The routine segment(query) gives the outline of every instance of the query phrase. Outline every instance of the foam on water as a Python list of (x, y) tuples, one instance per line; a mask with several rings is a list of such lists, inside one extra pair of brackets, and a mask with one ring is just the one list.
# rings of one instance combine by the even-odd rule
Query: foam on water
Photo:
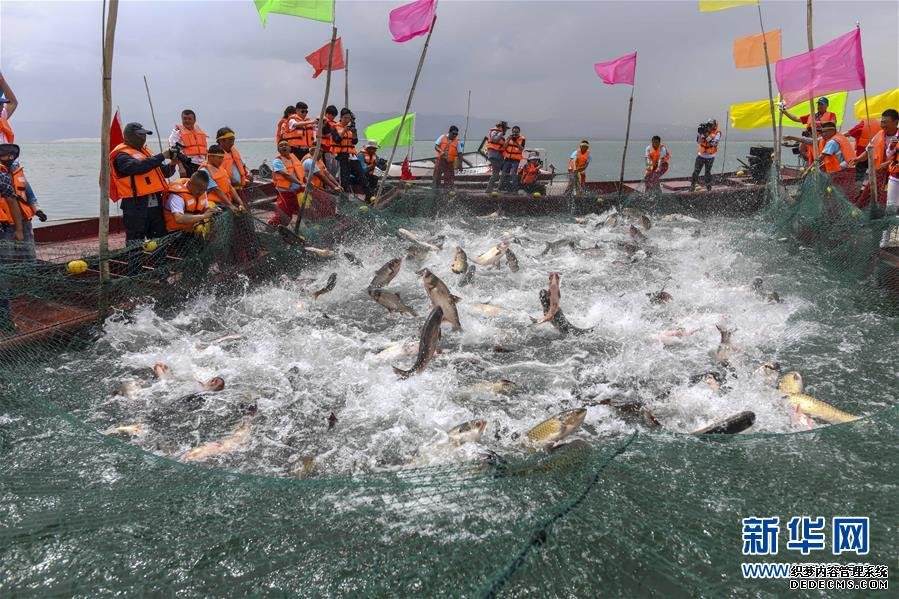
[[(226, 437), (244, 421), (246, 404), (258, 406), (247, 443), (235, 451), (204, 461), (223, 468), (283, 476), (313, 476), (476, 460), (485, 447), (503, 455), (526, 452), (520, 443), (526, 430), (561, 410), (587, 405), (587, 419), (576, 436), (600, 445), (643, 426), (643, 420), (600, 402), (643, 402), (670, 432), (688, 432), (745, 409), (758, 417), (752, 432), (792, 432), (789, 408), (776, 391), (752, 372), (764, 361), (781, 360), (786, 368), (804, 371), (812, 364), (841, 364), (840, 356), (864, 346), (857, 333), (883, 325), (876, 315), (855, 316), (855, 332), (815, 319), (814, 300), (778, 273), (767, 274), (764, 258), (742, 251), (752, 240), (740, 232), (738, 221), (693, 222), (685, 218), (657, 219), (637, 253), (619, 244), (630, 241), (627, 226), (595, 227), (604, 220), (603, 214), (582, 224), (554, 219), (461, 219), (450, 222), (419, 221), (412, 229), (423, 238), (446, 235), (444, 247), (420, 262), (408, 258), (390, 286), (420, 317), (391, 314), (370, 299), (365, 290), (375, 270), (391, 258), (406, 255), (407, 239), (368, 240), (343, 247), (365, 262), (362, 268), (338, 258), (294, 281), (286, 278), (238, 294), (189, 298), (176, 314), (160, 314), (150, 305), (108, 323), (100, 340), (87, 351), (71, 356), (57, 372), (89, 372), (100, 388), (111, 389), (130, 379), (138, 384), (131, 397), (104, 395), (79, 411), (100, 429), (140, 422), (144, 430), (131, 441), (152, 452), (176, 458), (194, 447)], [(427, 266), (464, 300), (458, 306), (464, 331), (453, 332), (444, 324), (441, 351), (423, 373), (398, 381), (390, 366), (409, 367), (414, 361), (415, 340), (430, 305), (416, 270)], [(478, 268), (473, 284), (460, 289), (450, 267), (457, 244), (472, 258), (503, 238), (511, 239), (522, 270)], [(542, 315), (537, 291), (548, 286), (549, 271), (561, 274), (561, 306), (572, 325), (593, 330), (585, 335), (564, 337), (549, 324), (533, 325), (530, 318)], [(877, 381), (865, 404), (846, 405), (835, 393), (841, 382), (820, 375), (807, 378), (823, 399), (841, 408), (872, 412), (893, 400)], [(444, 431), (474, 417), (489, 421), (480, 445), (451, 446)], [(715, 324), (734, 329), (735, 354), (728, 369), (716, 366), (715, 353), (720, 337)], [(187, 402), (182, 398), (198, 391), (197, 381), (222, 375), (227, 389)], [(768, 303), (748, 286), (757, 274), (776, 287), (784, 302)], [(719, 392), (689, 377), (714, 370), (726, 378)], [(568, 237), (592, 252), (562, 248), (540, 255), (547, 242)], [(162, 361), (171, 367), (173, 378), (156, 382), (150, 375), (154, 363)], [(337, 272), (336, 288), (314, 301), (311, 292), (324, 286), (330, 272)], [(652, 305), (647, 295), (663, 288), (675, 297), (668, 304)], [(513, 392), (499, 394), (479, 384), (513, 380)], [(692, 334), (663, 343), (659, 334), (679, 327)], [(832, 377), (856, 376), (846, 366), (833, 370)], [(807, 340), (816, 337), (828, 338), (810, 353)], [(492, 316), (477, 305), (488, 302), (500, 310)], [(794, 348), (803, 346), (801, 363)], [(338, 421), (329, 429), (331, 412)]]

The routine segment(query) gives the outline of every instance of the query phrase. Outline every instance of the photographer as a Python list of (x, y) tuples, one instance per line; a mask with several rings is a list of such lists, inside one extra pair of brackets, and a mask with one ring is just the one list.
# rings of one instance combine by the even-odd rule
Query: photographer
[(358, 142), (358, 136), (355, 123), (355, 115), (346, 107), (341, 109), (340, 120), (332, 129), (333, 152), (339, 167), (339, 178), (341, 186), (344, 190), (351, 191), (354, 184), (364, 185), (364, 175), (357, 157), (357, 151), (355, 147)]
[(705, 188), (711, 192), (712, 186), (712, 167), (721, 137), (721, 133), (718, 129), (718, 125), (717, 120), (713, 119), (705, 123), (699, 125), (697, 138), (698, 148), (698, 154), (695, 161), (694, 168), (691, 179), (691, 186), (693, 191), (699, 191), (698, 180), (700, 172), (705, 168), (704, 178)]

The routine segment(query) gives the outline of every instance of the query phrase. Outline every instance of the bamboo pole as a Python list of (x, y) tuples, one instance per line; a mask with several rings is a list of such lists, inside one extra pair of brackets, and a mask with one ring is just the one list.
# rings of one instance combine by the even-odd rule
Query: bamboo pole
[[(618, 197), (621, 197), (623, 190), (623, 181), (625, 168), (625, 164), (628, 145), (632, 111), (635, 84), (633, 85), (628, 105), (628, 112), (626, 130), (626, 134), (621, 163), (618, 191)], [(579, 173), (575, 174), (578, 178), (575, 180), (579, 181)]]
[(348, 77), (349, 55), (349, 51), (348, 48), (345, 52), (345, 95), (344, 93), (345, 98), (344, 107), (349, 108), (349, 94)]
[(465, 126), (463, 134), (463, 152), (459, 153), (459, 157), (458, 160), (460, 167), (464, 167), (464, 163), (461, 157), (464, 152), (464, 149), (467, 144), (467, 135), (469, 126), (470, 114), (471, 90), (468, 90), (467, 108)]
[(105, 283), (109, 281), (109, 185), (110, 181), (109, 146), (109, 137), (112, 104), (111, 89), (113, 51), (118, 7), (118, 0), (109, 0), (108, 17), (106, 10), (106, 2), (103, 3), (103, 17), (105, 21), (102, 49), (102, 111), (100, 133), (101, 150), (100, 155), (100, 211), (98, 239), (99, 243), (100, 271), (101, 282)]
[(143, 76), (149, 105), (151, 111), (151, 115), (156, 133), (159, 147), (160, 153), (163, 151), (162, 142), (162, 133), (159, 129), (155, 115), (155, 111), (153, 105), (146, 75)]
[(298, 217), (294, 229), (294, 233), (298, 232), (300, 227), (303, 214), (309, 194), (309, 191), (312, 184), (312, 177), (321, 154), (322, 129), (324, 124), (325, 113), (328, 103), (331, 82), (333, 53), (337, 35), (337, 29), (335, 25), (332, 25), (332, 34), (329, 47), (328, 66), (326, 78), (326, 87), (319, 119), (319, 133), (317, 137), (315, 149), (313, 153), (312, 162), (309, 175), (304, 186), (304, 192), (300, 203)]
[(392, 165), (400, 135), (402, 133), (405, 121), (409, 111), (416, 87), (425, 59), (430, 40), (435, 27), (437, 16), (435, 12), (428, 34), (424, 43), (415, 75), (407, 97), (407, 101), (405, 107), (400, 123), (397, 136), (395, 137), (394, 142), (386, 168), (380, 179), (374, 200), (375, 204), (380, 198), (386, 178)]
[(779, 178), (780, 154), (778, 143), (778, 134), (777, 127), (775, 123), (775, 114), (773, 90), (771, 72), (766, 33), (763, 22), (760, 1), (757, 5), (761, 32), (763, 37), (763, 48), (764, 52), (770, 105), (770, 109), (772, 120), (772, 127), (774, 150), (774, 159), (777, 173)]
[[(873, 156), (868, 151), (868, 175), (870, 190), (871, 214), (875, 214), (879, 210), (878, 203), (878, 193), (877, 176), (874, 164)], [(863, 91), (865, 107), (866, 121), (863, 130), (866, 126), (870, 133), (870, 117), (866, 87), (863, 87)]]
[[(809, 106), (810, 110), (809, 117), (809, 124), (811, 132), (812, 146), (813, 166), (817, 165), (818, 156), (817, 139), (817, 135), (815, 119), (816, 109), (813, 96), (809, 98)], [(810, 52), (814, 49), (813, 38), (813, 0), (807, 0), (807, 33), (808, 51)]]
[(725, 171), (726, 155), (727, 143), (729, 128), (729, 109), (726, 113), (725, 122), (725, 126), (724, 141), (721, 160), (722, 166), (721, 171), (722, 175)]

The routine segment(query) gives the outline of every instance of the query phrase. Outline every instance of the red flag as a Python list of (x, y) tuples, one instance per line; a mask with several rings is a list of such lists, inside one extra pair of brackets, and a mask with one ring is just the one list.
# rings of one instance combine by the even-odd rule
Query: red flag
[[(330, 47), (330, 41), (324, 45), (324, 46), (305, 57), (306, 61), (310, 63), (315, 70), (312, 77), (316, 78), (323, 72), (327, 70)], [(345, 69), (344, 56), (341, 39), (339, 36), (335, 41), (332, 58), (332, 62), (331, 71)]]
[(410, 180), (414, 180), (414, 177), (411, 171), (409, 164), (409, 158), (410, 157), (406, 156), (401, 166), (401, 180), (405, 181)]
[[(117, 110), (110, 125), (109, 138), (109, 146), (111, 151), (123, 142), (123, 135), (120, 116), (118, 110)], [(113, 177), (110, 177), (109, 190), (109, 197), (111, 201), (116, 202), (120, 200), (116, 186)]]

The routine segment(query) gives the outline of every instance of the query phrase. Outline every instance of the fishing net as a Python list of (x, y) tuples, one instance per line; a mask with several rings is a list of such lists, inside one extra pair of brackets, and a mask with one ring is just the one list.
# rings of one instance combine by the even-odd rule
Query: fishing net
[[(226, 302), (233, 289), (300, 273), (317, 259), (291, 236), (247, 215), (225, 213), (200, 235), (173, 234), (150, 246), (127, 248), (113, 240), (110, 283), (99, 285), (96, 258), (82, 248), (38, 246), (38, 261), (0, 263), (0, 292), (28, 314), (35, 336), (0, 333), (0, 589), (5, 596), (59, 596), (116, 594), (314, 596), (774, 596), (784, 592), (786, 581), (745, 581), (740, 570), (741, 556), (741, 518), (773, 515), (863, 515), (871, 518), (871, 555), (853, 561), (890, 565), (893, 585), (899, 539), (894, 528), (899, 512), (895, 498), (899, 454), (888, 449), (899, 432), (899, 409), (892, 407), (857, 422), (786, 435), (695, 436), (633, 431), (554, 453), (517, 457), (490, 456), (468, 463), (339, 477), (299, 468), (295, 478), (258, 476), (181, 463), (104, 434), (76, 414), (108, 392), (96, 378), (67, 367), (67, 358), (96, 342), (103, 318), (151, 301), (157, 310), (189, 304), (200, 290), (214, 288)], [(788, 190), (771, 180), (769, 208), (746, 225), (765, 232), (769, 240), (793, 235), (850, 285), (871, 276), (871, 258), (890, 222), (859, 213), (817, 175)], [(326, 245), (337, 227), (345, 233), (384, 235), (410, 216), (437, 215), (440, 198), (409, 192), (388, 210), (362, 209), (359, 201), (341, 200), (351, 223), (325, 222), (299, 232)], [(624, 198), (624, 206), (651, 208), (666, 200), (641, 194)], [(791, 562), (833, 562), (830, 553), (792, 554)], [(49, 334), (40, 326), (60, 322), (65, 309), (73, 322)], [(837, 392), (848, 395), (862, 392), (850, 378)]]

